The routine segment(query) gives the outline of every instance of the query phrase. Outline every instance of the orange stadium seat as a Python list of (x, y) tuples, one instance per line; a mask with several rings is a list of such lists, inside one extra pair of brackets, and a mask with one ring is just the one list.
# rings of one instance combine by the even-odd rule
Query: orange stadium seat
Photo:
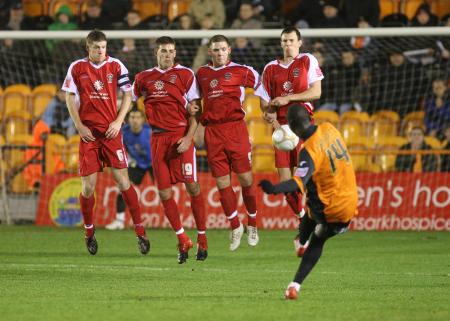
[(56, 94), (57, 90), (57, 86), (53, 84), (43, 84), (34, 88), (31, 93), (31, 105), (32, 115), (33, 119), (39, 118), (44, 112), (47, 106), (50, 101)]
[[(5, 154), (4, 156), (6, 164), (8, 169), (19, 167), (23, 165), (25, 160), (25, 150), (15, 149), (5, 150)], [(12, 137), (8, 143), (10, 145), (30, 145), (33, 139), (32, 135), (17, 135)]]
[(400, 8), (400, 4), (401, 0), (381, 0), (379, 1), (380, 7), (380, 19), (391, 14), (398, 13)]
[(401, 133), (404, 134), (408, 133), (411, 129), (415, 127), (419, 127), (424, 128), (424, 119), (425, 115), (424, 111), (417, 111), (415, 112), (411, 112), (404, 116), (402, 120), (401, 129)]
[(26, 15), (31, 17), (42, 16), (47, 14), (48, 3), (44, 0), (22, 0), (23, 10), (25, 14)]
[(265, 122), (261, 121), (259, 122), (250, 122), (248, 125), (248, 129), (250, 138), (253, 143), (253, 141), (257, 141), (262, 137), (266, 136), (267, 137), (271, 137), (272, 133), (272, 126), (271, 126)]
[[(419, 6), (423, 4), (424, 2), (424, 0), (406, 0), (402, 1), (403, 12), (410, 20), (413, 19), (414, 16)], [(430, 2), (432, 1), (427, 1)]]
[(378, 153), (375, 157), (375, 163), (380, 166), (383, 172), (395, 171), (395, 161), (397, 155), (389, 152), (399, 150), (399, 148), (408, 142), (406, 138), (397, 136), (392, 137), (383, 137), (383, 140), (377, 143), (377, 149)]
[(256, 173), (261, 173), (274, 172), (276, 171), (275, 164), (275, 160), (273, 147), (271, 147), (267, 146), (260, 146), (253, 149), (252, 156), (252, 170)]
[(12, 85), (5, 88), (3, 94), (3, 119), (5, 119), (10, 113), (14, 113), (20, 111), (29, 112), (29, 97), (31, 93), (31, 89), (28, 85), (22, 84), (15, 84), (17, 85)]
[(144, 19), (151, 16), (157, 15), (161, 15), (163, 12), (163, 1), (161, 0), (133, 0), (133, 9), (139, 12), (140, 14), (141, 19)]
[(369, 116), (366, 112), (348, 111), (341, 115), (339, 128), (346, 142), (351, 136), (365, 136), (367, 133), (367, 128), (369, 120)]
[(0, 87), (0, 122), (3, 118), (3, 111), (4, 113), (3, 106), (4, 106), (3, 101), (3, 89), (4, 88)]
[(23, 172), (19, 172), (21, 173), (16, 174), (10, 183), (9, 188), (9, 189), (12, 193), (19, 194), (28, 194), (32, 192), (33, 188), (28, 185)]
[(355, 171), (381, 172), (380, 166), (373, 163), (372, 159), (372, 155), (368, 154), (360, 154), (356, 152), (364, 152), (373, 149), (374, 141), (369, 137), (350, 137), (347, 146), (351, 156), (352, 161)]
[(432, 149), (442, 149), (443, 147), (442, 143), (438, 138), (431, 136), (425, 136), (424, 139), (426, 144), (430, 145)]
[(262, 115), (262, 113), (260, 107), (260, 102), (259, 97), (256, 96), (251, 94), (247, 94), (244, 101), (243, 106), (246, 112), (246, 117), (245, 117), (247, 121), (251, 121), (255, 120), (258, 121), (263, 120)]
[(145, 113), (144, 97), (145, 96), (140, 96), (142, 97), (139, 97), (136, 103), (138, 109)]
[(63, 160), (63, 161), (65, 165), (65, 170), (69, 172), (76, 172), (78, 171), (79, 163), (79, 147), (80, 137), (79, 135), (75, 135), (68, 138), (67, 142), (68, 142), (64, 151)]
[(22, 111), (15, 112), (11, 112), (5, 120), (5, 137), (7, 142), (10, 142), (12, 138), (17, 135), (26, 135), (30, 134), (31, 126), (31, 116), (28, 112)]
[(313, 116), (314, 119), (316, 124), (320, 124), (324, 122), (328, 122), (332, 123), (336, 128), (339, 122), (339, 115), (335, 111), (327, 110), (320, 110), (316, 112), (315, 112)]
[(67, 142), (64, 136), (57, 134), (49, 134), (47, 140), (45, 147), (45, 152), (46, 160), (45, 158), (46, 173), (49, 174), (56, 173), (64, 169), (64, 164), (62, 160), (62, 155), (66, 147)]
[(434, 0), (432, 3), (432, 12), (436, 14), (437, 16), (441, 18), (447, 15), (448, 14), (450, 14), (450, 5), (448, 0)]
[(246, 87), (245, 90), (245, 95), (254, 94), (254, 89), (250, 87)]
[(192, 1), (193, 0), (169, 0), (167, 10), (167, 15), (169, 20), (171, 21), (177, 17), (183, 14), (187, 13)]
[(373, 114), (370, 118), (370, 128), (369, 133), (375, 137), (388, 136), (396, 136), (398, 133), (399, 116), (396, 112), (387, 110), (385, 111), (380, 111)]

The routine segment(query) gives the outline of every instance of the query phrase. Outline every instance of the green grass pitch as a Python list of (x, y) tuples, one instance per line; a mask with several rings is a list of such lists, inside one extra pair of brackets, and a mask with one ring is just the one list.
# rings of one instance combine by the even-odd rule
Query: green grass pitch
[[(240, 249), (233, 253), (228, 250), (228, 231), (209, 231), (209, 258), (203, 262), (195, 262), (193, 250), (186, 265), (178, 265), (176, 261), (176, 238), (170, 230), (149, 231), (153, 249), (147, 257), (140, 254), (132, 231), (96, 231), (100, 249), (96, 256), (90, 256), (85, 248), (81, 229), (45, 228), (29, 226), (0, 226), (0, 320), (43, 320), (198, 320), (202, 321), (231, 320), (259, 321), (264, 320), (306, 320), (405, 321), (422, 320), (427, 321), (450, 320), (450, 233), (406, 232), (352, 232), (333, 238), (326, 244), (322, 258), (304, 283), (298, 301), (284, 301), (283, 291), (296, 271), (299, 260), (294, 256), (292, 242), (294, 231), (260, 231), (260, 244), (255, 248), (248, 248), (245, 235)], [(189, 231), (189, 236), (194, 237), (194, 231)]]

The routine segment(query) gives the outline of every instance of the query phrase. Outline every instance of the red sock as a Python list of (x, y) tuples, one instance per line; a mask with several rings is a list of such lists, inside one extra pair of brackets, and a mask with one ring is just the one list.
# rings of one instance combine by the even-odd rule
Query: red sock
[(203, 234), (198, 233), (200, 234), (197, 234), (197, 243), (200, 244), (203, 249), (207, 249), (208, 248), (207, 243), (207, 239), (206, 234), (202, 233)]
[(219, 189), (219, 192), (221, 196), (220, 201), (224, 210), (225, 214), (229, 220), (232, 229), (236, 229), (240, 226), (240, 222), (238, 217), (237, 214), (237, 202), (236, 195), (231, 186), (229, 186), (223, 189)]
[(164, 209), (166, 217), (167, 217), (172, 228), (175, 232), (179, 231), (182, 227), (177, 205), (173, 198), (171, 198), (167, 200), (162, 200), (162, 202)]
[(94, 233), (93, 222), (93, 210), (95, 203), (95, 198), (93, 194), (90, 198), (86, 198), (80, 193), (79, 199), (80, 203), (80, 209), (83, 216), (85, 228), (86, 230), (86, 236), (90, 237)]
[(301, 198), (299, 193), (295, 192), (291, 192), (286, 195), (286, 200), (293, 211), (295, 215), (298, 215), (302, 209), (302, 198)]
[(129, 189), (121, 192), (125, 203), (128, 207), (135, 227), (135, 231), (136, 235), (141, 236), (145, 236), (145, 230), (142, 224), (139, 201), (138, 198), (137, 194), (133, 186), (131, 184), (129, 188)]
[(244, 203), (248, 213), (248, 225), (255, 227), (256, 227), (256, 214), (257, 212), (255, 191), (254, 184), (251, 185), (246, 187), (242, 186), (242, 194)]
[(189, 239), (185, 232), (183, 227), (182, 226), (179, 230), (175, 231), (178, 239), (179, 243), (184, 243)]
[(196, 224), (197, 230), (202, 232), (206, 231), (206, 224), (205, 207), (204, 200), (201, 192), (196, 196), (192, 196), (191, 199), (191, 206), (194, 217)]

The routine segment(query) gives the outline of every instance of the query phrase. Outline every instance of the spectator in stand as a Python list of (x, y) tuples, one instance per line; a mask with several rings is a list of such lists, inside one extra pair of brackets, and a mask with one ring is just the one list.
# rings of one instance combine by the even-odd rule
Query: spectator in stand
[(48, 127), (51, 133), (55, 133), (63, 135), (67, 138), (76, 134), (77, 132), (74, 124), (71, 118), (67, 108), (65, 97), (65, 92), (59, 89), (57, 93), (49, 103), (44, 113), (42, 114), (41, 119)]
[(125, 22), (126, 21), (125, 29), (132, 30), (142, 30), (146, 29), (145, 25), (144, 25), (140, 16), (140, 13), (136, 10), (129, 10), (126, 16)]
[[(199, 39), (177, 39), (177, 59), (180, 64), (187, 66), (191, 66), (195, 56), (200, 43)], [(172, 23), (171, 29), (180, 30), (190, 30), (194, 29), (194, 21), (193, 17), (188, 14), (183, 14), (175, 19)]]
[[(200, 44), (197, 49), (192, 65), (192, 69), (196, 72), (199, 67), (207, 63), (207, 62), (209, 58), (208, 52), (208, 48), (209, 38), (202, 38)], [(201, 29), (204, 30), (209, 30), (213, 29), (214, 22), (211, 14), (206, 14), (202, 19), (200, 23)]]
[[(56, 13), (55, 18), (55, 22), (49, 25), (48, 30), (51, 31), (67, 31), (74, 30), (78, 29), (78, 25), (72, 21), (73, 15), (69, 6), (67, 5), (62, 5)], [(46, 43), (47, 49), (52, 52), (56, 44), (56, 40), (47, 40)]]
[(435, 79), (432, 84), (432, 97), (428, 98), (425, 103), (425, 122), (427, 133), (428, 135), (437, 137), (442, 138), (444, 134), (445, 126), (448, 123), (450, 123), (450, 102), (447, 85), (445, 80), (441, 79)]
[[(417, 153), (419, 154), (397, 155), (395, 165), (396, 171), (403, 172), (412, 172), (416, 173), (429, 172), (433, 172), (437, 170), (437, 159), (435, 155), (431, 154), (421, 154)], [(401, 147), (400, 150), (410, 150), (414, 151), (425, 150), (432, 150), (431, 146), (425, 143), (424, 138), (424, 132), (423, 128), (419, 127), (414, 127), (408, 135), (409, 142)]]
[(408, 63), (399, 48), (394, 48), (389, 54), (387, 63), (382, 63), (374, 65), (371, 71), (369, 90), (371, 96), (367, 104), (368, 111), (373, 112), (379, 109), (391, 109), (402, 115), (416, 110), (420, 102), (424, 95), (426, 88), (426, 84), (428, 80), (422, 66)]
[[(154, 58), (150, 55), (142, 54), (142, 50), (143, 50), (145, 46), (143, 42), (132, 38), (127, 38), (122, 40), (122, 44), (121, 49), (116, 52), (115, 56), (126, 65), (129, 71), (130, 78), (134, 80), (134, 77), (139, 71), (144, 70), (154, 62)], [(138, 50), (140, 47), (141, 51)], [(149, 50), (148, 48), (144, 50)]]
[(414, 16), (411, 22), (411, 26), (414, 27), (424, 27), (437, 26), (439, 21), (437, 16), (432, 13), (431, 10), (430, 5), (424, 3), (418, 7)]
[[(33, 30), (34, 27), (29, 17), (25, 16), (21, 1), (14, 2), (9, 8), (9, 20), (7, 14), (8, 11), (5, 12), (5, 20), (1, 19), (2, 21), (2, 29), (15, 30), (15, 31), (24, 30)], [(7, 22), (6, 25), (3, 25), (3, 22)]]
[(210, 16), (213, 22), (213, 29), (220, 29), (224, 27), (225, 19), (225, 10), (224, 5), (222, 0), (193, 0), (189, 8), (188, 12), (194, 19), (197, 24), (202, 25), (202, 21), (205, 16)]
[[(239, 10), (239, 16), (233, 22), (230, 28), (233, 29), (262, 29), (263, 25), (262, 21), (257, 19), (258, 18), (253, 17), (253, 9), (251, 1), (246, 1), (241, 3)], [(261, 39), (253, 39), (249, 40), (248, 38), (243, 38), (249, 43), (245, 46), (241, 46), (241, 48), (246, 47), (247, 45), (252, 47), (257, 48), (261, 47)]]
[(86, 5), (86, 11), (81, 18), (80, 29), (85, 30), (92, 30), (96, 28), (103, 29), (107, 30), (111, 28), (111, 24), (110, 24), (108, 19), (102, 13), (102, 9), (100, 4), (98, 0), (89, 0)]
[[(345, 26), (345, 22), (343, 18), (339, 16), (339, 12), (338, 3), (335, 1), (331, 1), (327, 3), (326, 2), (322, 9), (323, 16), (317, 21), (317, 27), (320, 28), (344, 28)], [(315, 23), (312, 27), (316, 27)]]
[[(441, 171), (444, 172), (450, 172), (450, 154), (446, 154), (448, 155), (442, 155), (441, 158)], [(443, 146), (444, 146), (443, 149), (447, 151), (450, 151), (450, 123), (447, 123), (446, 128), (444, 131), (445, 141), (444, 139)]]
[[(361, 71), (357, 63), (354, 52), (348, 50), (341, 53), (341, 62), (336, 66), (329, 68), (323, 68), (322, 71), (323, 73), (327, 72), (328, 77), (323, 80), (328, 79), (327, 81), (321, 83), (324, 89), (323, 91), (325, 96), (322, 95), (326, 102), (317, 109), (328, 110), (332, 110), (337, 111), (341, 114), (352, 109), (355, 98), (355, 93), (360, 81)], [(321, 69), (320, 60), (318, 57), (319, 65)], [(314, 52), (313, 55), (317, 57)], [(330, 93), (326, 94), (328, 90)]]
[(357, 27), (359, 22), (363, 21), (367, 22), (370, 26), (374, 27), (378, 26), (379, 21), (380, 11), (379, 0), (342, 0), (341, 16), (345, 19), (347, 27)]
[(113, 1), (102, 1), (102, 12), (107, 18), (110, 23), (114, 25), (121, 25), (127, 14), (131, 10), (133, 6), (132, 0), (115, 0)]

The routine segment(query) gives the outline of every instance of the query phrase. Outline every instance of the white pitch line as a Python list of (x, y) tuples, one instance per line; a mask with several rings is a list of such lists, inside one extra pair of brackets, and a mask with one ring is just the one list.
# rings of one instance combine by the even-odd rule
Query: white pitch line
[[(163, 272), (164, 271), (177, 271), (181, 268), (173, 267), (156, 267), (146, 266), (124, 265), (91, 265), (63, 264), (47, 264), (17, 263), (0, 263), (0, 269), (6, 269), (15, 268), (25, 270), (47, 270), (50, 268), (64, 270), (105, 270), (122, 271), (126, 269)], [(250, 269), (246, 268), (240, 270), (235, 268), (231, 269), (207, 268), (192, 265), (188, 266), (196, 270), (208, 272), (231, 273), (236, 273), (242, 271), (273, 273), (293, 273), (293, 270), (281, 270), (259, 269)], [(413, 277), (418, 276), (443, 276), (443, 274), (414, 272), (373, 272), (372, 275), (388, 275), (409, 276)], [(339, 274), (343, 272), (335, 271), (315, 271), (315, 273), (326, 274)], [(367, 274), (366, 270), (361, 272), (360, 274)], [(444, 276), (450, 277), (450, 273)]]

